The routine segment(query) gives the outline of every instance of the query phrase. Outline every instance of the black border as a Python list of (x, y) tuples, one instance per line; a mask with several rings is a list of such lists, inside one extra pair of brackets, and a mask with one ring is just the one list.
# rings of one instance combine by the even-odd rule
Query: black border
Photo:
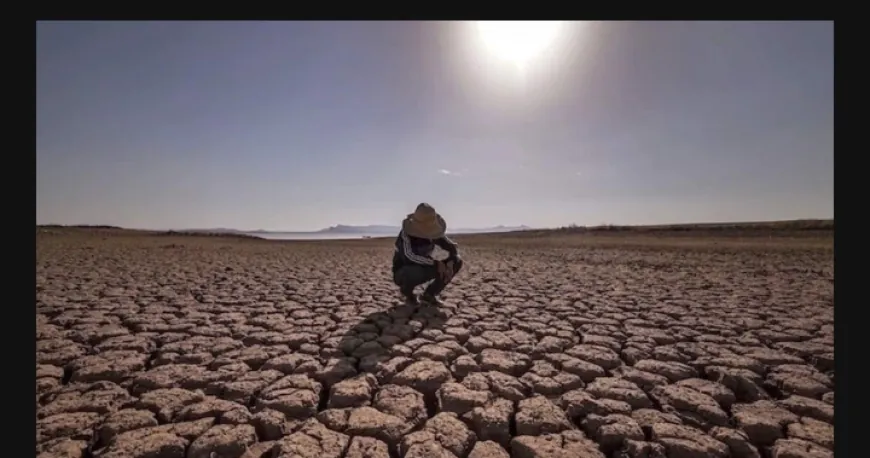
[[(839, 219), (835, 229), (834, 253), (836, 277), (835, 284), (835, 298), (840, 298), (840, 306), (835, 308), (835, 452), (837, 456), (863, 456), (868, 453), (857, 444), (862, 442), (859, 419), (866, 401), (866, 393), (861, 387), (861, 379), (858, 373), (861, 363), (859, 359), (864, 352), (857, 350), (861, 344), (856, 337), (862, 325), (860, 316), (867, 312), (860, 310), (866, 302), (858, 285), (861, 280), (859, 270), (839, 267), (851, 265), (860, 266), (863, 260), (862, 241), (857, 239), (853, 249), (849, 245), (850, 234), (860, 238), (860, 227), (849, 223), (850, 216), (845, 198), (853, 196), (852, 192), (861, 192), (856, 190), (850, 192), (849, 174), (853, 171), (862, 173), (855, 159), (861, 157), (845, 146), (839, 155), (836, 154), (836, 144), (848, 145), (848, 127), (851, 121), (847, 113), (855, 104), (862, 86), (849, 86), (847, 80), (854, 75), (856, 81), (865, 81), (862, 75), (855, 75), (860, 67), (849, 69), (849, 64), (847, 47), (850, 42), (848, 29), (844, 24), (835, 24), (835, 76), (834, 80), (835, 120), (835, 150), (834, 171), (835, 219)], [(859, 385), (854, 389), (849, 388), (857, 379)], [(852, 297), (857, 299), (853, 304)]]
[[(841, 298), (841, 306), (835, 309), (835, 437), (835, 454), (844, 457), (865, 455), (858, 446), (861, 436), (859, 418), (866, 400), (862, 380), (857, 378), (857, 389), (850, 389), (850, 383), (863, 368), (859, 358), (866, 354), (858, 348), (863, 342), (855, 338), (863, 325), (858, 321), (868, 304), (859, 287), (860, 271), (836, 267), (849, 265), (862, 266), (861, 226), (850, 225), (846, 197), (857, 198), (860, 203), (867, 189), (856, 189), (850, 192), (849, 172), (867, 173), (859, 167), (856, 159), (868, 148), (859, 141), (853, 149), (845, 149), (834, 160), (835, 196), (841, 196), (840, 202), (835, 201), (835, 214), (839, 222), (835, 230), (835, 269), (839, 275), (835, 284), (835, 296)], [(13, 113), (13, 120), (24, 120), (23, 132), (29, 132), (23, 150), (34, 154), (28, 165), (9, 168), (9, 177), (32, 170), (33, 183), (31, 198), (33, 205), (28, 218), (36, 223), (36, 23), (40, 20), (110, 19), (159, 19), (161, 15), (95, 13), (83, 5), (57, 4), (20, 28), (30, 42), (18, 60), (7, 54), (7, 77), (14, 78), (19, 75), (23, 80), (20, 87), (33, 87), (32, 99), (23, 101), (22, 110)], [(6, 359), (12, 363), (6, 380), (9, 406), (14, 412), (20, 398), (35, 399), (35, 350), (28, 354), (21, 348), (28, 337), (35, 347), (35, 327), (29, 314), (27, 300), (19, 301), (11, 297), (5, 304), (7, 312), (16, 315), (20, 306), (23, 310), (21, 327), (28, 329), (26, 338), (14, 332), (0, 333), (7, 349)], [(850, 70), (847, 46), (858, 45), (854, 51), (860, 57), (864, 47), (851, 40), (848, 26), (842, 22), (835, 25), (835, 139), (842, 145), (847, 145), (849, 119), (848, 111), (855, 106), (866, 79), (854, 74), (861, 71), (860, 63)], [(13, 439), (9, 444), (15, 447), (26, 442), (33, 445), (19, 453), (12, 449), (6, 450), (10, 456), (28, 456), (36, 447), (35, 427), (36, 413), (32, 405), (24, 405), (4, 431)], [(13, 289), (30, 288), (24, 295), (35, 294), (35, 249), (36, 241), (34, 228), (21, 224), (20, 240), (30, 240), (34, 249), (28, 257), (11, 267), (11, 285)], [(215, 19), (236, 20), (293, 19), (294, 15), (284, 15), (259, 12), (255, 8), (244, 14), (234, 5), (235, 14), (231, 15), (212, 10), (206, 15), (176, 4), (175, 15), (165, 15), (162, 19)], [(304, 15), (296, 14), (295, 19), (398, 19), (422, 19), (428, 15), (392, 11), (387, 15), (361, 14), (351, 4), (342, 5), (343, 14), (334, 8), (329, 15), (316, 13), (316, 7)], [(754, 11), (754, 19), (834, 20), (829, 8), (817, 9), (812, 13), (791, 3), (792, 13), (771, 14), (773, 10)], [(668, 19), (675, 20), (681, 15), (668, 14), (662, 4), (648, 4), (647, 14), (632, 14), (625, 12), (619, 15), (597, 14), (598, 20), (622, 18)], [(20, 191), (11, 186), (14, 180), (7, 178), (5, 195), (9, 201), (21, 200)], [(535, 13), (534, 9), (524, 9), (522, 19), (538, 19), (557, 18), (561, 15)], [(482, 18), (480, 14), (475, 18), (467, 13), (474, 9), (469, 5), (462, 5), (465, 15), (430, 16), (430, 19)], [(488, 17), (502, 19), (514, 16), (509, 9), (500, 7), (501, 15), (492, 10)], [(11, 84), (9, 88), (13, 98), (26, 92)], [(8, 221), (15, 221), (17, 211), (7, 211)], [(23, 152), (13, 147), (10, 151), (10, 159)], [(859, 81), (858, 85), (848, 86), (849, 77)], [(851, 248), (848, 241), (852, 236), (858, 240)], [(10, 324), (19, 321), (10, 317)], [(33, 392), (33, 398), (24, 394)]]
[[(25, 337), (18, 335), (16, 330), (10, 329), (2, 334), (3, 348), (8, 349), (7, 357), (12, 363), (6, 381), (11, 410), (16, 411), (18, 402), (25, 402), (20, 413), (15, 413), (14, 420), (7, 425), (11, 448), (8, 453), (18, 456), (27, 456), (36, 450), (36, 404), (30, 405), (30, 399), (36, 400), (36, 328), (34, 318), (26, 312), (31, 304), (35, 305), (36, 281), (36, 233), (35, 228), (21, 225), (22, 233), (12, 238), (32, 241), (33, 250), (19, 265), (7, 266), (12, 273), (12, 289), (29, 288), (24, 297), (34, 294), (34, 302), (13, 300), (7, 302), (8, 311), (13, 311), (21, 307), (23, 319), (21, 325), (33, 348), (33, 353), (25, 354), (23, 349)], [(12, 98), (18, 95), (32, 94), (29, 101), (25, 99), (21, 108), (11, 116), (13, 120), (20, 120), (25, 125), (18, 131), (25, 134), (24, 145), (19, 154), (30, 152), (33, 156), (29, 162), (21, 162), (18, 167), (6, 169), (21, 174), (32, 173), (33, 181), (29, 198), (34, 204), (27, 217), (35, 227), (36, 217), (36, 22), (24, 25), (22, 33), (29, 38), (20, 58), (16, 59), (7, 56), (9, 68), (17, 68), (6, 76), (21, 75), (22, 80), (19, 90), (14, 84), (9, 86)], [(8, 188), (4, 194), (9, 199), (23, 199), (22, 191), (13, 189), (11, 185), (18, 180), (6, 179)], [(16, 218), (26, 219), (24, 215), (15, 218), (13, 210), (7, 221), (12, 221)], [(16, 326), (16, 319), (10, 319), (10, 328)], [(13, 208), (25, 208), (24, 204)], [(19, 445), (23, 450), (15, 452)], [(32, 92), (23, 90), (32, 87)], [(23, 361), (30, 361), (29, 365)]]

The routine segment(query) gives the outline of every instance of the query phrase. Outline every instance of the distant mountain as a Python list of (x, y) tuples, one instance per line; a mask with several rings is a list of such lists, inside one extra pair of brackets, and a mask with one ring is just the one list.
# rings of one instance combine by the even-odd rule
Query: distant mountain
[[(337, 225), (317, 231), (317, 233), (350, 234), (397, 234), (400, 230), (400, 226), (376, 225), (359, 226), (341, 225)], [(499, 226), (488, 228), (460, 228), (454, 229), (448, 228), (448, 233), (454, 234), (471, 233), (504, 232), (527, 230), (532, 229), (527, 226), (509, 226), (499, 225)]]
[(448, 233), (487, 233), (508, 232), (530, 230), (533, 228), (524, 225), (518, 226), (509, 226), (499, 225), (499, 226), (487, 228), (470, 228), (448, 229)]
[[(228, 228), (185, 229), (178, 232), (206, 233), (217, 234), (327, 234), (350, 235), (392, 235), (397, 234), (400, 230), (400, 226), (380, 225), (368, 225), (362, 226), (344, 225), (340, 224), (316, 231), (270, 231), (261, 229), (248, 231)], [(504, 232), (528, 230), (533, 229), (527, 226), (509, 226), (499, 225), (499, 226), (488, 228), (460, 228), (454, 229), (448, 228), (448, 234), (463, 234), (497, 232)]]
[(399, 227), (383, 225), (376, 225), (356, 226), (344, 225), (338, 224), (340, 225), (333, 226), (316, 231), (316, 233), (350, 234), (387, 234), (396, 233), (399, 231)]
[(235, 234), (245, 233), (249, 231), (243, 231), (234, 229), (226, 228), (210, 228), (206, 229), (184, 229), (177, 231), (180, 232), (207, 233), (211, 233), (216, 234), (220, 233)]

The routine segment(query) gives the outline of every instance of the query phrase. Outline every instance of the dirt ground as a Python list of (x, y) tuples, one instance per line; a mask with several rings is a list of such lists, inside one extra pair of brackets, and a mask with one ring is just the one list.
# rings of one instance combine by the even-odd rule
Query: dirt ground
[(571, 235), (549, 237), (472, 236), (458, 239), (467, 266), (444, 293), (445, 308), (404, 306), (390, 280), (391, 240), (280, 242), (210, 237), (155, 236), (117, 231), (37, 230), (36, 313), (37, 455), (41, 457), (224, 458), (389, 458), (582, 458), (587, 457), (772, 458), (833, 457), (834, 437), (833, 237), (818, 237), (593, 236)]

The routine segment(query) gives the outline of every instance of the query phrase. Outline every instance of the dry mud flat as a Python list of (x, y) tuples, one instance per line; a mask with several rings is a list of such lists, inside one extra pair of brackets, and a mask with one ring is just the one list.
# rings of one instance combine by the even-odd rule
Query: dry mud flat
[(445, 295), (447, 308), (401, 306), (389, 279), (390, 242), (283, 243), (213, 239), (48, 234), (37, 238), (37, 425), (38, 457), (166, 458), (255, 457), (351, 458), (654, 457), (685, 458), (832, 457), (834, 443), (833, 254), (827, 249), (731, 249), (701, 250), (613, 248), (547, 245), (504, 246), (469, 239), (463, 247), (468, 265)]

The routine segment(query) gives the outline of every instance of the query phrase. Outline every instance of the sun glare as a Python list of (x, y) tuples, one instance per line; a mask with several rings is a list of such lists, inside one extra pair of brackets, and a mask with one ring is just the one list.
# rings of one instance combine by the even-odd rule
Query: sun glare
[(507, 61), (520, 68), (525, 67), (528, 62), (540, 54), (553, 42), (562, 24), (562, 21), (478, 21), (477, 26), (478, 32), (486, 48), (499, 58)]

